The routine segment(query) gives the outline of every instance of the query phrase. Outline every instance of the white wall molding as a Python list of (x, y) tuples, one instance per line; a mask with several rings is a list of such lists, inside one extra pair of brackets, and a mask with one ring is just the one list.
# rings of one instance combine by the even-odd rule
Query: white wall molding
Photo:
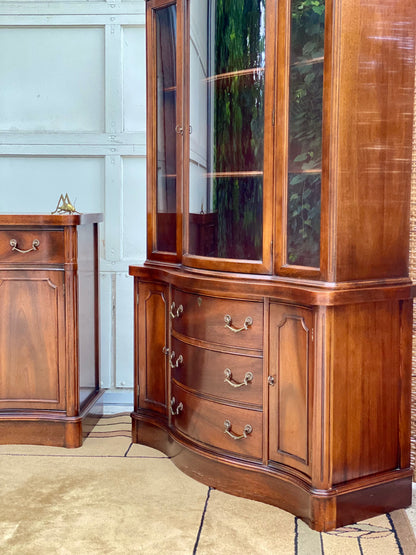
[(49, 212), (54, 209), (60, 193), (67, 193), (80, 211), (104, 211), (104, 223), (100, 226), (101, 344), (101, 386), (108, 388), (130, 388), (133, 384), (133, 280), (128, 274), (128, 265), (144, 262), (146, 248), (145, 158), (146, 154), (145, 47), (145, 0), (55, 1), (40, 2), (35, 0), (6, 2), (0, 1), (0, 50), (8, 54), (0, 59), (0, 185), (2, 189), (1, 212)]

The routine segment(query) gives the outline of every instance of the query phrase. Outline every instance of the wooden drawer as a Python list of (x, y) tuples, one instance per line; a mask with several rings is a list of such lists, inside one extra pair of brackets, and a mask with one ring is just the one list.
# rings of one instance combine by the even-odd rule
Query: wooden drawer
[(261, 350), (263, 342), (263, 303), (259, 302), (224, 299), (187, 293), (174, 289), (172, 298), (175, 306), (171, 310), (176, 317), (172, 318), (173, 329), (186, 336), (195, 338), (210, 342), (244, 348)]
[[(8, 229), (6, 230), (0, 230), (0, 263), (35, 264), (60, 264), (64, 262), (64, 236), (63, 231), (50, 231), (42, 229), (30, 229), (26, 230), (18, 229)], [(19, 250), (24, 251), (29, 252), (19, 252)]]
[[(182, 403), (182, 408), (177, 415), (172, 415), (172, 425), (190, 439), (220, 451), (225, 451), (251, 459), (262, 459), (262, 412), (230, 406), (201, 398), (185, 390), (172, 383), (172, 396), (174, 400), (172, 407), (175, 413), (179, 403)], [(235, 439), (225, 432), (226, 428), (225, 422), (229, 422), (229, 433), (242, 438)], [(247, 425), (251, 426), (251, 431), (243, 438), (244, 430)]]
[[(188, 388), (200, 393), (214, 396), (239, 403), (246, 403), (262, 405), (262, 372), (263, 358), (226, 353), (187, 344), (173, 337), (171, 359), (173, 367), (171, 373), (174, 380), (183, 384)], [(225, 381), (228, 376), (229, 382)]]

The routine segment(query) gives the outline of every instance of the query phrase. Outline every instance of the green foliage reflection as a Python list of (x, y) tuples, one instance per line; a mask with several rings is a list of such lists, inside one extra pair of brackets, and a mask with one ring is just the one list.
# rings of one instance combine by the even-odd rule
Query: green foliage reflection
[[(320, 217), (320, 173), (322, 154), (322, 115), (324, 32), (325, 6), (324, 0), (292, 0), (290, 93), (289, 116), (289, 173), (288, 238), (288, 262), (293, 264), (319, 267)], [(308, 177), (310, 171), (315, 172)]]
[[(217, 0), (215, 12), (215, 75), (224, 77), (215, 80), (211, 85), (214, 98), (214, 173), (263, 172), (264, 90), (264, 74), (265, 40), (264, 18), (265, 0)], [(218, 257), (261, 260), (262, 254), (262, 215), (263, 183), (261, 177), (235, 176), (214, 178), (214, 207), (218, 213)]]

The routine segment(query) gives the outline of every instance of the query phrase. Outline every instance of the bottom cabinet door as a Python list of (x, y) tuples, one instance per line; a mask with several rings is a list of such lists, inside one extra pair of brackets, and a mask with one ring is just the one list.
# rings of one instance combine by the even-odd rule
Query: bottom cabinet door
[(0, 275), (0, 409), (14, 409), (33, 410), (42, 409), (61, 410), (65, 408), (65, 324), (64, 317), (63, 272), (55, 271), (2, 271)]
[(269, 460), (289, 466), (310, 475), (310, 444), (312, 417), (313, 351), (313, 311), (301, 307), (270, 303), (270, 354), (269, 377)]
[(166, 416), (167, 398), (167, 328), (168, 322), (167, 318), (168, 290), (166, 286), (159, 284), (135, 282), (138, 292), (138, 305), (136, 315), (136, 343), (138, 356), (137, 360), (138, 368), (138, 390), (139, 408), (153, 410)]

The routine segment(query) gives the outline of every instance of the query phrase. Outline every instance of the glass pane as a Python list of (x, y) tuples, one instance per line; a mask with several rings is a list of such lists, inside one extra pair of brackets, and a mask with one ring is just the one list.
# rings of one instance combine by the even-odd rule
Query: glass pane
[(157, 102), (157, 182), (156, 205), (157, 214), (156, 235), (157, 251), (176, 252), (176, 134), (175, 130), (176, 120), (176, 6), (172, 5), (155, 12), (156, 24), (156, 74), (157, 82), (156, 86)]
[(305, 266), (319, 267), (320, 217), (320, 201), (322, 150), (322, 118), (324, 31), (325, 7), (324, 0), (292, 0), (291, 9), (291, 60), (289, 89), (290, 95), (289, 114), (288, 199), (288, 219), (287, 238), (288, 263)]
[(320, 243), (320, 213), (321, 177), (320, 173), (312, 174), (289, 174), (288, 197), (288, 263), (295, 265), (319, 267)]
[(322, 140), (322, 104), (323, 82), (323, 63), (292, 67), (290, 73), (290, 95), (289, 118), (289, 172), (321, 168), (322, 156), (321, 150)]
[(189, 183), (189, 252), (196, 255), (238, 259), (261, 260), (262, 256), (263, 156), (264, 102), (265, 34), (265, 1), (259, 0), (226, 2), (218, 0), (191, 0), (190, 94), (190, 121), (191, 125)]

